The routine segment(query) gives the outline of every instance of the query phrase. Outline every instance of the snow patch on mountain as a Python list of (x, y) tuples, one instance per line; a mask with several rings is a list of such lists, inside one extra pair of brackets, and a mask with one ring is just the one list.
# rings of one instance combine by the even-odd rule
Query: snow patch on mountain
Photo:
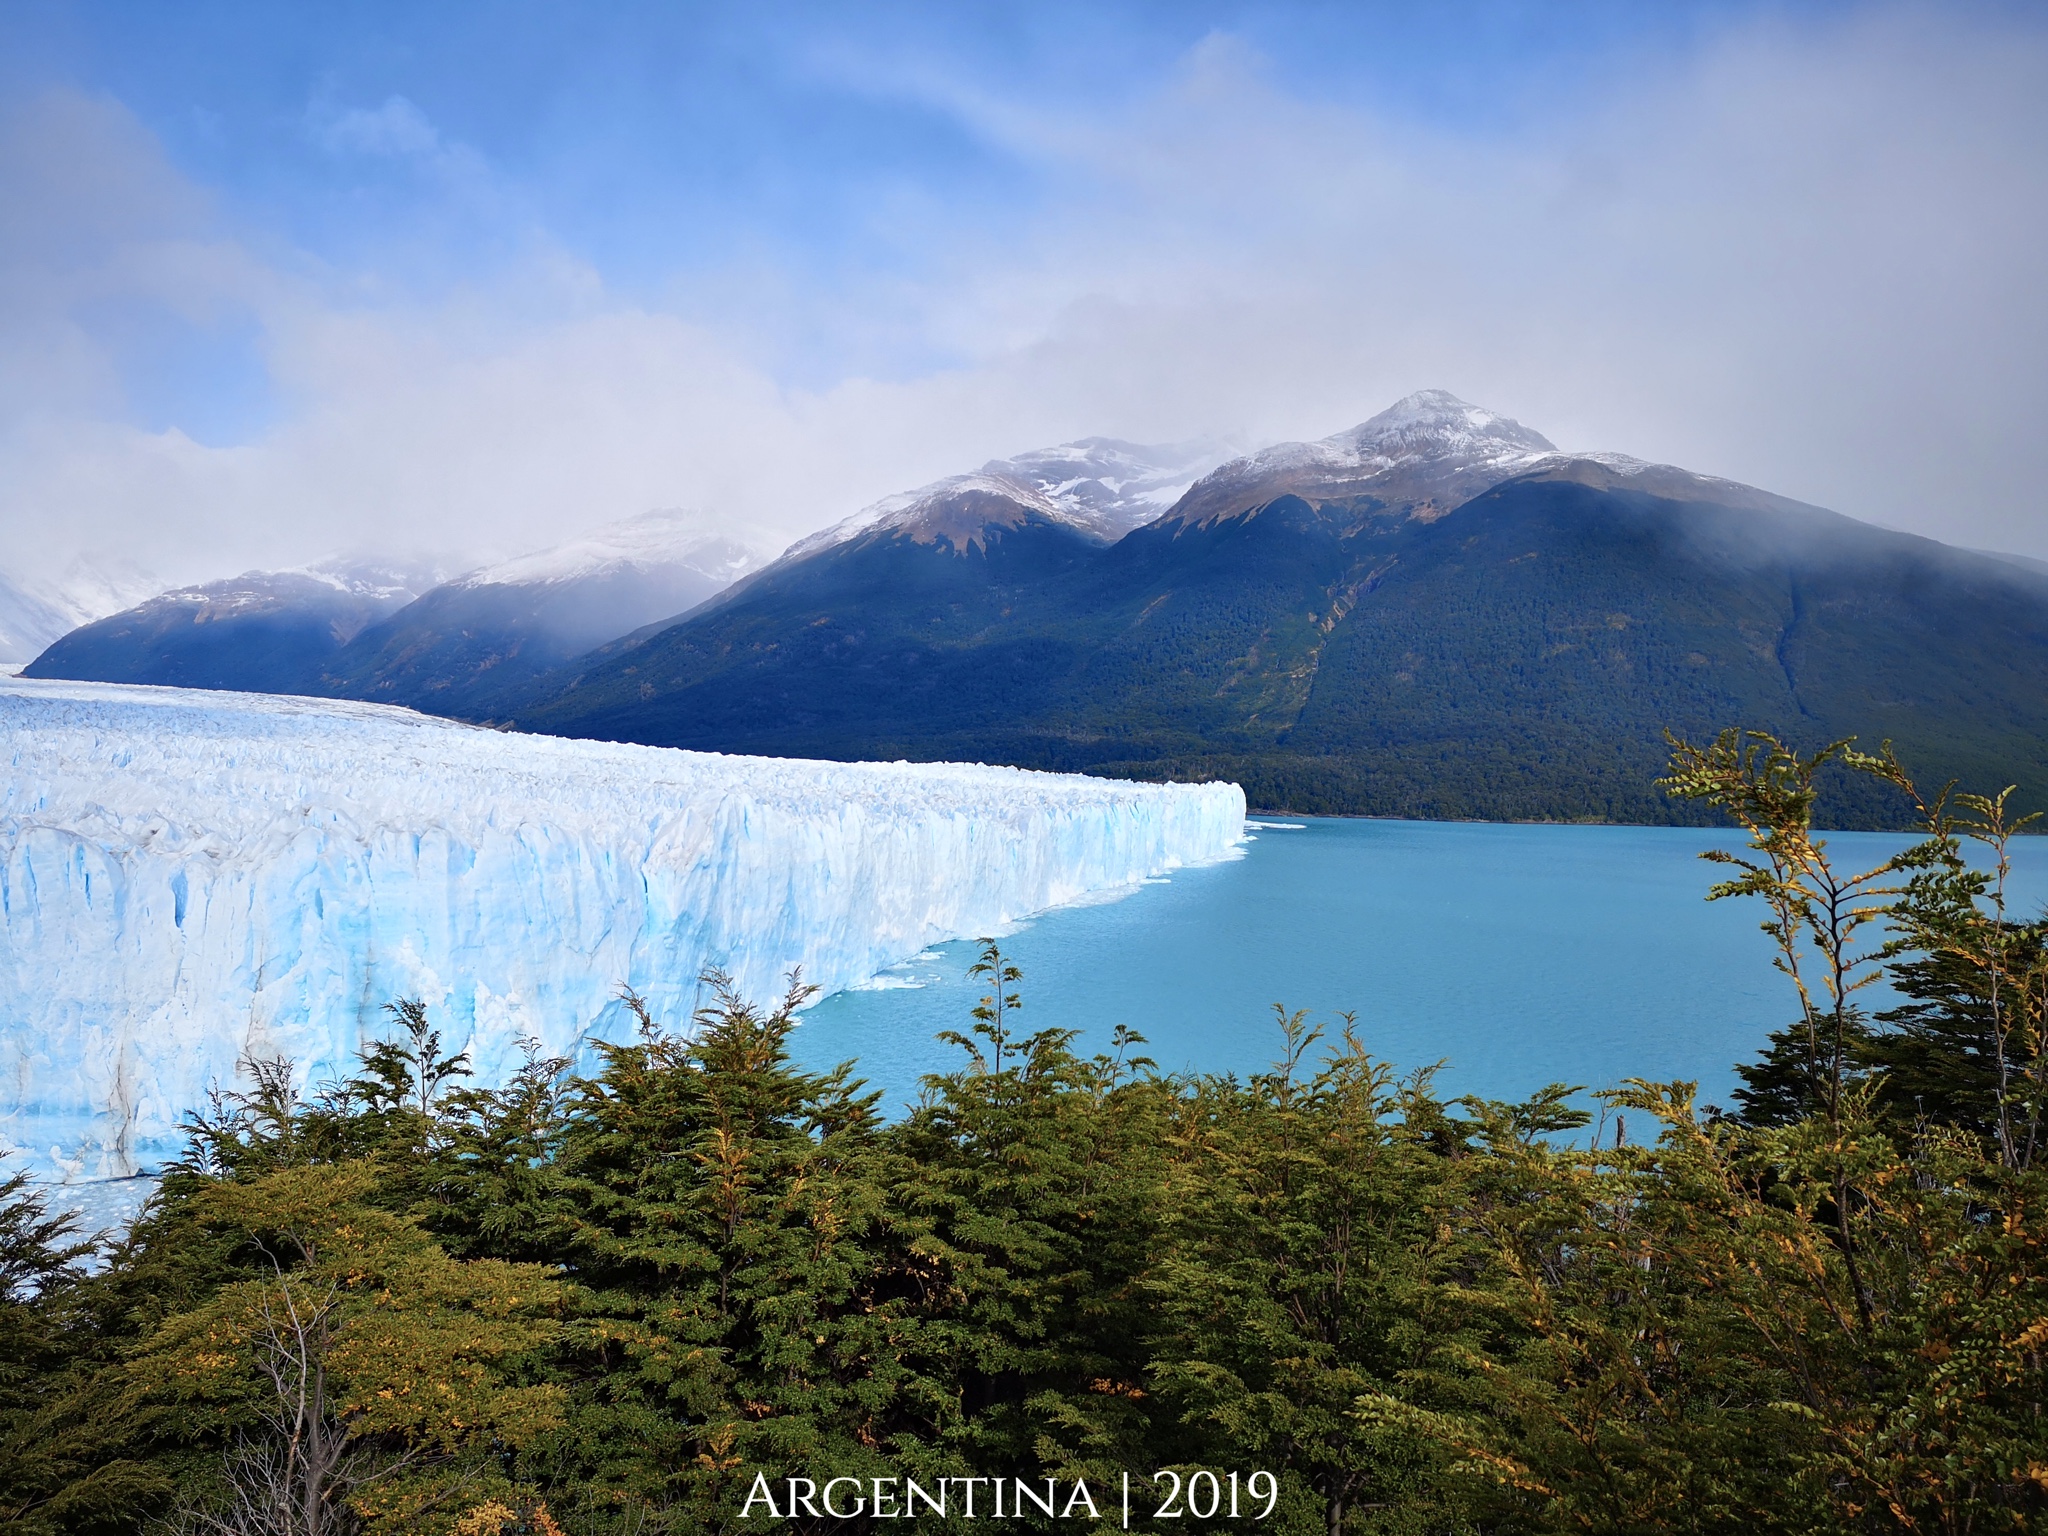
[(1468, 498), (1558, 452), (1549, 440), (1520, 423), (1436, 388), (1413, 393), (1360, 425), (1316, 441), (1277, 444), (1222, 466), (1193, 487), (1177, 515), (1189, 523), (1234, 515), (1285, 493), (1316, 497), (1375, 496), (1396, 512), (1427, 517), (1442, 514)]
[(243, 616), (298, 611), (317, 612), (327, 619), (338, 641), (344, 643), (375, 620), (396, 611), (441, 581), (446, 571), (431, 565), (396, 564), (372, 559), (336, 556), (305, 566), (281, 570), (251, 570), (229, 578), (164, 591), (108, 617), (130, 618), (146, 623), (170, 610), (190, 610), (192, 623), (209, 623)]
[(984, 466), (983, 473), (1004, 475), (1025, 483), (1106, 538), (1117, 538), (1167, 512), (1197, 480), (1232, 457), (1228, 446), (1210, 438), (1169, 445), (1142, 446), (1105, 438), (1090, 438), (1052, 448), (1038, 450)]
[(724, 586), (764, 564), (764, 556), (738, 528), (714, 514), (694, 509), (662, 509), (614, 522), (586, 536), (475, 571), (462, 578), (463, 585), (514, 585), (561, 582), (676, 566), (687, 568)]
[[(1028, 512), (1085, 530), (1089, 525), (1033, 487), (1014, 478), (985, 471), (948, 477), (913, 491), (892, 495), (789, 547), (778, 564), (798, 560), (878, 531), (900, 530), (914, 537), (963, 522), (977, 528), (999, 520), (1012, 525)], [(955, 515), (966, 510), (965, 520)]]
[(1244, 797), (1235, 786), (1138, 784), (974, 765), (781, 761), (502, 733), (372, 704), (115, 685), (0, 680), (0, 1138), (30, 1164), (68, 1179), (116, 1176), (159, 1164), (179, 1146), (177, 1123), (248, 1056), (289, 1056), (302, 1084), (343, 1073), (361, 1043), (385, 1030), (384, 1002), (417, 996), (487, 1080), (517, 1061), (523, 1037), (563, 1054), (631, 1029), (617, 989), (632, 986), (670, 1024), (690, 1018), (706, 966), (723, 966), (751, 996), (778, 994), (791, 966), (830, 991), (865, 979), (934, 943), (996, 931), (1026, 915), (1231, 853), (1243, 837)]
[[(1204, 438), (1177, 444), (1144, 446), (1106, 438), (1090, 438), (988, 462), (977, 471), (948, 477), (911, 491), (887, 497), (792, 545), (781, 559), (798, 560), (880, 530), (906, 530), (914, 536), (921, 527), (958, 524), (960, 508), (981, 496), (1009, 503), (1015, 514), (1033, 513), (1109, 542), (1162, 515), (1203, 475), (1231, 458), (1227, 445)], [(988, 510), (1002, 516), (1002, 507), (990, 506)]]
[(1304, 470), (1325, 473), (1332, 480), (1360, 480), (1417, 465), (1435, 467), (1450, 463), (1485, 469), (1508, 469), (1557, 452), (1554, 444), (1518, 422), (1470, 404), (1442, 390), (1424, 390), (1411, 395), (1362, 424), (1317, 441), (1277, 444), (1229, 465), (1221, 474), (1245, 480)]

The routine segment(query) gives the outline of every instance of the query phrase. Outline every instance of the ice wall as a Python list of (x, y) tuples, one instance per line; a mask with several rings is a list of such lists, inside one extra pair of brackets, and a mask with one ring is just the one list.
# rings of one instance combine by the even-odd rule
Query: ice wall
[(59, 1178), (109, 1177), (152, 1166), (178, 1147), (177, 1122), (247, 1054), (288, 1056), (316, 1084), (347, 1067), (361, 1039), (385, 1029), (384, 1002), (420, 996), (487, 1077), (503, 1071), (525, 1035), (566, 1053), (586, 1037), (623, 1037), (620, 985), (640, 991), (664, 1021), (688, 1020), (705, 966), (725, 967), (752, 996), (770, 997), (791, 967), (832, 991), (935, 942), (989, 932), (1014, 919), (1179, 866), (1226, 856), (1242, 836), (1244, 797), (1234, 785), (1146, 785), (978, 766), (832, 763), (728, 756), (492, 732), (382, 706), (253, 695), (0, 678), (0, 1138)]

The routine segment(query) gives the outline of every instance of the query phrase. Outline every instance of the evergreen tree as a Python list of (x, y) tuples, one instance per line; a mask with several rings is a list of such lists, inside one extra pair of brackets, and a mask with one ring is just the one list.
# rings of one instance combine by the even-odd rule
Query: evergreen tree
[(560, 1234), (558, 1252), (589, 1297), (567, 1343), (576, 1404), (568, 1432), (546, 1448), (548, 1477), (574, 1482), (585, 1508), (637, 1509), (667, 1529), (718, 1529), (734, 1522), (752, 1475), (886, 1476), (896, 1456), (919, 1463), (919, 1437), (900, 1432), (900, 1404), (923, 1393), (906, 1363), (917, 1321), (889, 1289), (879, 1257), (891, 1239), (875, 1101), (843, 1068), (817, 1075), (792, 1066), (786, 1039), (810, 990), (795, 981), (774, 1011), (760, 1012), (713, 975), (714, 998), (685, 1037), (664, 1031), (632, 997), (642, 1034), (631, 1044), (599, 1046), (603, 1069), (570, 1089), (544, 1194), (541, 1230)]
[(1943, 862), (1953, 850), (1938, 828), (1924, 841), (1858, 872), (1839, 870), (1812, 823), (1824, 771), (1836, 766), (1893, 782), (1913, 794), (1887, 747), (1879, 758), (1857, 753), (1851, 740), (1836, 741), (1807, 756), (1766, 733), (1730, 729), (1703, 748), (1671, 736), (1671, 772), (1659, 783), (1671, 796), (1722, 811), (1748, 833), (1751, 858), (1715, 848), (1700, 857), (1742, 871), (1710, 889), (1709, 900), (1751, 896), (1764, 902), (1768, 915), (1761, 926), (1779, 949), (1773, 963), (1791, 981), (1802, 1015), (1793, 1028), (1774, 1033), (1761, 1061), (1737, 1068), (1746, 1086), (1735, 1095), (1747, 1122), (1759, 1125), (1785, 1125), (1812, 1111), (1838, 1117), (1845, 1095), (1867, 1074), (1871, 1031), (1856, 995), (1879, 980), (1892, 948), (1876, 935), (1913, 876)]
[(0, 1178), (0, 1530), (35, 1536), (62, 1531), (122, 1530), (135, 1513), (168, 1495), (170, 1484), (161, 1472), (122, 1454), (119, 1441), (89, 1415), (69, 1411), (105, 1350), (97, 1319), (86, 1303), (86, 1276), (80, 1266), (92, 1246), (78, 1237), (73, 1217), (53, 1214), (25, 1174)]
[(990, 980), (969, 1035), (946, 1031), (940, 1038), (968, 1052), (966, 1069), (925, 1078), (924, 1100), (894, 1137), (904, 1155), (893, 1194), (912, 1237), (903, 1274), (929, 1329), (920, 1340), (919, 1369), (931, 1380), (948, 1383), (949, 1412), (922, 1425), (962, 1473), (1093, 1479), (1105, 1488), (1147, 1453), (1146, 1341), (1155, 1325), (1142, 1280), (1157, 1254), (1167, 1092), (1149, 1076), (1150, 1060), (1132, 1053), (1143, 1036), (1120, 1028), (1110, 1054), (1083, 1059), (1072, 1050), (1073, 1030), (1047, 1029), (1019, 1036), (1009, 1022), (1021, 1003), (1009, 988), (1021, 975), (986, 938), (974, 972)]
[(1367, 1055), (1347, 1019), (1340, 1044), (1318, 1065), (1308, 1055), (1323, 1037), (1300, 1014), (1279, 1013), (1285, 1053), (1272, 1071), (1241, 1085), (1233, 1079), (1204, 1079), (1175, 1099), (1161, 1260), (1145, 1285), (1168, 1327), (1155, 1348), (1154, 1380), (1177, 1425), (1177, 1459), (1195, 1465), (1284, 1467), (1286, 1489), (1279, 1529), (1338, 1535), (1348, 1529), (1423, 1530), (1444, 1511), (1426, 1491), (1413, 1437), (1397, 1424), (1362, 1424), (1351, 1412), (1359, 1398), (1387, 1392), (1429, 1355), (1433, 1302), (1427, 1280), (1438, 1242), (1448, 1164), (1416, 1134), (1442, 1120), (1424, 1075), (1403, 1084)]
[(477, 1495), (505, 1488), (504, 1457), (561, 1419), (560, 1389), (524, 1379), (526, 1361), (545, 1352), (558, 1331), (564, 1288), (545, 1267), (450, 1259), (415, 1223), (375, 1208), (377, 1169), (361, 1163), (287, 1168), (246, 1180), (214, 1181), (190, 1196), (190, 1220), (248, 1255), (250, 1275), (221, 1285), (198, 1306), (162, 1319), (121, 1371), (137, 1401), (156, 1407), (157, 1436), (222, 1446), (218, 1473), (188, 1494), (180, 1522), (188, 1530), (340, 1536), (362, 1529), (419, 1532), (447, 1529)]

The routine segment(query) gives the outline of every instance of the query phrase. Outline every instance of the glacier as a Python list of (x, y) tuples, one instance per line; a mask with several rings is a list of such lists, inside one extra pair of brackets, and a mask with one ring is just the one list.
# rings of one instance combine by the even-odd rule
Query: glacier
[(13, 1162), (67, 1183), (150, 1171), (183, 1146), (178, 1124), (249, 1057), (288, 1056), (308, 1086), (344, 1073), (362, 1042), (386, 1030), (385, 1002), (416, 996), (486, 1081), (503, 1076), (530, 1037), (551, 1053), (575, 1056), (590, 1039), (624, 1038), (630, 1021), (618, 993), (629, 986), (668, 1024), (690, 1019), (708, 966), (724, 969), (749, 996), (778, 995), (791, 968), (828, 992), (858, 982), (936, 942), (1001, 931), (1027, 915), (1234, 854), (1244, 835), (1245, 797), (1234, 784), (1142, 784), (974, 765), (775, 760), (513, 734), (374, 705), (282, 696), (0, 678), (0, 1136)]

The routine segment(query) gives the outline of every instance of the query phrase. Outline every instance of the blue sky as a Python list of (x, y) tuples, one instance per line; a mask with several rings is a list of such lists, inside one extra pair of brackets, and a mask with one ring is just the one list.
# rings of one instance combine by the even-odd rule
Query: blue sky
[[(1838, 15), (1841, 8), (1719, 3), (1409, 4), (1332, 5), (705, 5), (355, 4), (24, 5), (11, 7), (6, 86), (17, 93), (59, 83), (121, 100), (189, 175), (226, 195), (240, 216), (330, 260), (413, 259), (408, 278), (449, 280), (542, 226), (626, 285), (649, 285), (757, 237), (816, 273), (846, 264), (914, 260), (872, 226), (874, 205), (902, 195), (940, 200), (963, 211), (1043, 197), (1039, 169), (949, 103), (933, 81), (1084, 113), (1158, 92), (1207, 37), (1229, 36), (1259, 55), (1273, 78), (1307, 98), (1371, 105), (1404, 120), (1463, 133), (1511, 135), (1534, 118), (1558, 113), (1609, 70), (1660, 68), (1739, 19)], [(421, 169), (423, 139), (473, 155), (495, 194)]]
[(1575, 446), (1624, 449), (1750, 480), (1896, 525), (2045, 554), (2041, 282), (2048, 49), (2039, 6), (1670, 4), (1264, 5), (0, 5), (0, 194), (20, 213), (0, 252), (0, 530), (19, 564), (120, 550), (179, 579), (363, 543), (499, 554), (657, 505), (713, 505), (774, 543), (911, 483), (1065, 436), (1225, 434), (1245, 443), (1335, 431), (1415, 387), (1450, 386)]

